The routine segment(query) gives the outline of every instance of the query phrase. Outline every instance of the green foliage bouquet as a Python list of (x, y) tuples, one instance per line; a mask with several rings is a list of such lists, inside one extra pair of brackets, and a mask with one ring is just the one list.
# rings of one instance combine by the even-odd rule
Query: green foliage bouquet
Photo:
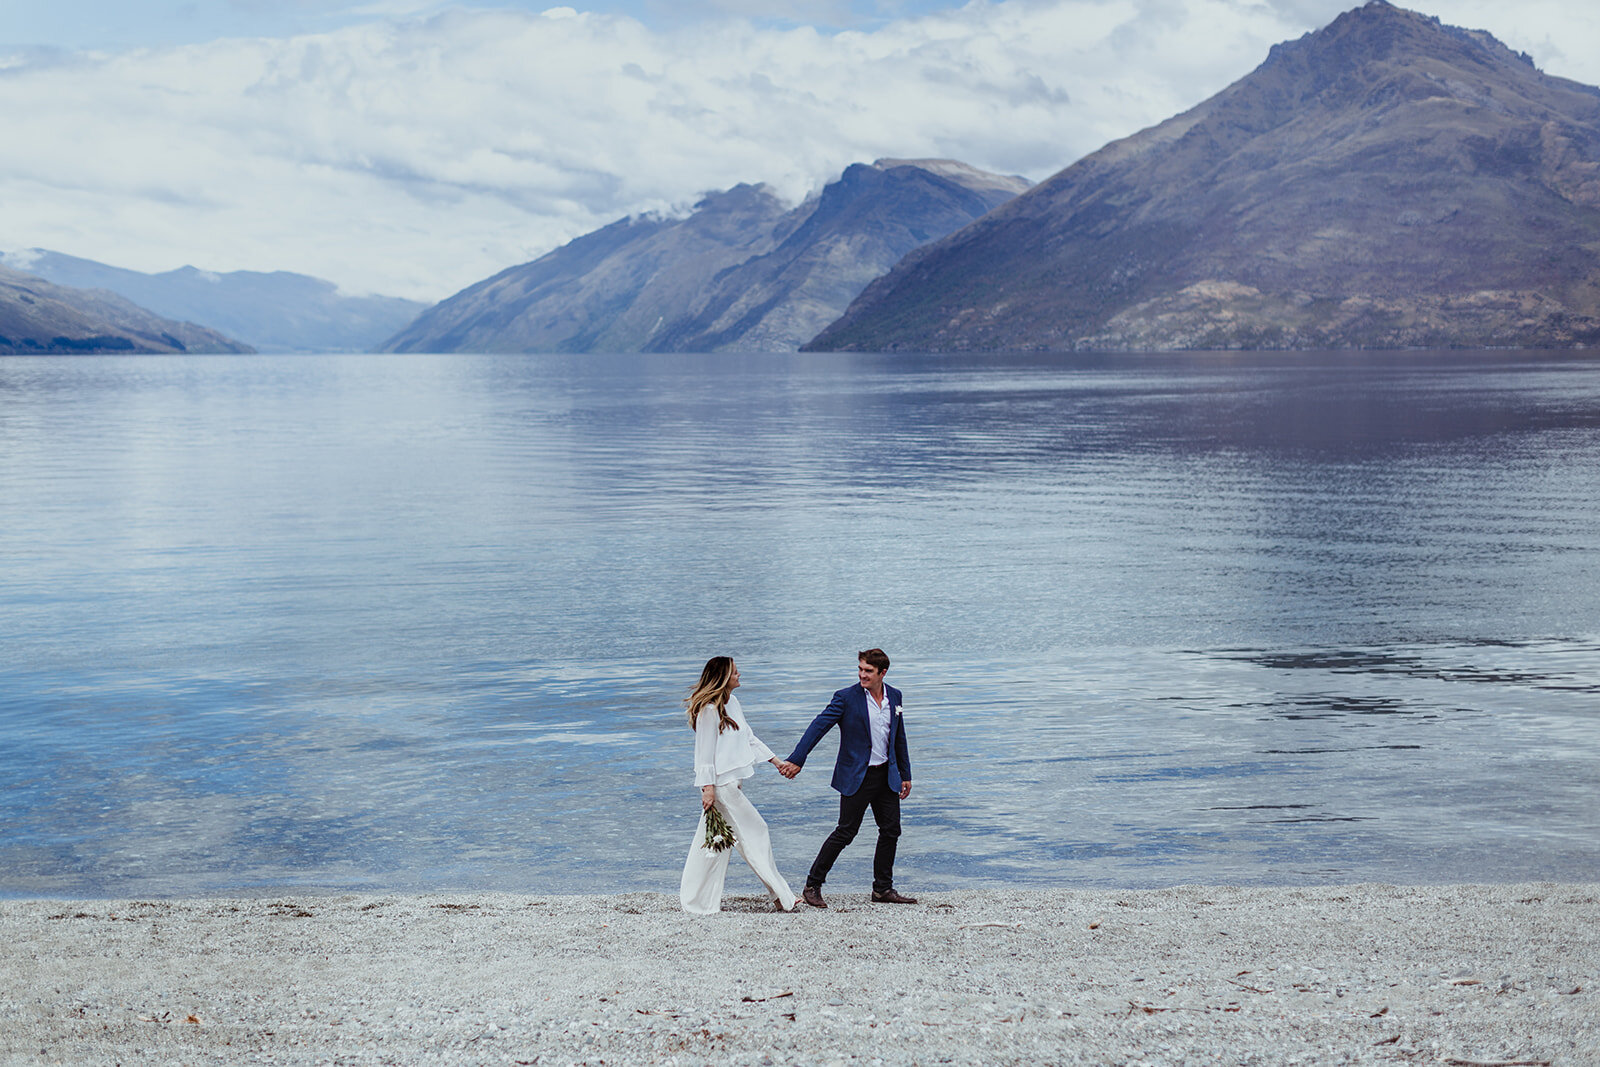
[(703, 844), (706, 849), (717, 852), (726, 851), (734, 845), (735, 837), (731, 826), (715, 805), (705, 810), (705, 838)]

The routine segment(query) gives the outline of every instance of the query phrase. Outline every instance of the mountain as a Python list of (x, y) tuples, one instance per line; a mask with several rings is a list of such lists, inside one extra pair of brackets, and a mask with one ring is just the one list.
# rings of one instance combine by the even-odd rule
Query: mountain
[(951, 160), (887, 160), (851, 166), (818, 196), (791, 210), (765, 185), (741, 185), (703, 198), (686, 218), (628, 217), (577, 239), (535, 261), (506, 270), (432, 307), (383, 347), (396, 352), (531, 352), (793, 350), (841, 313), (861, 288), (915, 247), (970, 222), (1029, 186), (1024, 179), (994, 175)]
[(922, 350), (1564, 346), (1600, 343), (1600, 89), (1548, 76), (1492, 38), (1374, 0), (1295, 42), (1277, 45), (1256, 71), (1184, 114), (1099, 150), (965, 229), (915, 252), (862, 293), (845, 315), (806, 346), (818, 350)]
[(158, 274), (143, 273), (49, 251), (35, 249), (7, 254), (0, 262), (67, 287), (109, 289), (161, 315), (204, 324), (265, 351), (370, 351), (427, 307), (423, 303), (391, 297), (345, 295), (330, 281), (288, 272), (207, 272), (190, 266)]
[(530, 263), (512, 267), (449, 298), (426, 311), (382, 347), (388, 352), (645, 351), (669, 314), (677, 320), (708, 280), (771, 248), (786, 234), (780, 227), (787, 214), (782, 203), (764, 186), (741, 185), (701, 200), (692, 215), (679, 221), (648, 216), (624, 219), (579, 238)]
[(0, 265), (0, 354), (176, 353), (246, 353), (254, 350), (214, 331), (193, 324), (161, 318), (112, 292), (69, 288)]

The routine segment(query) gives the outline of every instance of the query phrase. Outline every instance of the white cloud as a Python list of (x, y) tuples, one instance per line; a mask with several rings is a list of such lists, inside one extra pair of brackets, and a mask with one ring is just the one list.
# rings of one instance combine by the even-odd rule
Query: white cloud
[[(0, 164), (0, 248), (46, 247), (136, 268), (291, 269), (328, 277), (344, 287), (434, 299), (626, 213), (682, 207), (703, 190), (763, 179), (798, 197), (855, 160), (950, 155), (987, 168), (1042, 178), (1105, 142), (1183, 110), (1251, 70), (1272, 44), (1328, 21), (1340, 7), (1315, 0), (979, 0), (964, 7), (838, 35), (723, 18), (657, 30), (630, 18), (572, 11), (451, 10), (422, 21), (380, 20), (328, 34), (97, 54), (23, 54), (0, 63), (0, 101), (9, 149)], [(1558, 0), (1526, 0), (1509, 16), (1486, 0), (1442, 0), (1433, 10), (1447, 22), (1488, 28), (1559, 74), (1600, 81), (1600, 16), (1571, 12)]]
[(0, 264), (19, 271), (30, 271), (35, 263), (42, 257), (43, 253), (36, 249), (22, 249), (15, 251), (0, 253)]

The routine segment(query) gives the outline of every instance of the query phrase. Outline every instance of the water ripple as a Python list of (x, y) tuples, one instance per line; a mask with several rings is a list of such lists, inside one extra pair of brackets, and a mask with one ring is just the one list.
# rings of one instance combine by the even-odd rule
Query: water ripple
[[(1599, 359), (1545, 353), (994, 357), (841, 356), (160, 358), (0, 359), (0, 822), (0, 894), (160, 894), (291, 887), (580, 891), (671, 888), (695, 817), (681, 699), (706, 655), (736, 655), (757, 732), (783, 750), (851, 673), (857, 648), (888, 647), (906, 700), (916, 779), (900, 861), (909, 886), (1591, 878), (1600, 865), (1600, 670)], [(826, 752), (793, 784), (764, 771), (751, 784), (787, 870), (799, 877), (832, 819)], [(854, 847), (834, 877), (863, 883), (871, 849)]]

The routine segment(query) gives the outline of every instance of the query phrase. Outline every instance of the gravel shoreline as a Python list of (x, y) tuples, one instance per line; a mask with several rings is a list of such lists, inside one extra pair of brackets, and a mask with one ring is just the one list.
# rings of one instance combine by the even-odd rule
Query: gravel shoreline
[(142, 901), (0, 901), (0, 1063), (823, 1064), (1600, 1064), (1600, 883), (1483, 886), (1262, 888), (1185, 887), (1148, 891), (972, 891), (923, 894), (919, 905), (871, 905), (863, 893), (833, 892), (828, 911), (767, 912), (765, 898), (732, 897), (720, 916), (685, 916), (673, 896), (361, 895)]

